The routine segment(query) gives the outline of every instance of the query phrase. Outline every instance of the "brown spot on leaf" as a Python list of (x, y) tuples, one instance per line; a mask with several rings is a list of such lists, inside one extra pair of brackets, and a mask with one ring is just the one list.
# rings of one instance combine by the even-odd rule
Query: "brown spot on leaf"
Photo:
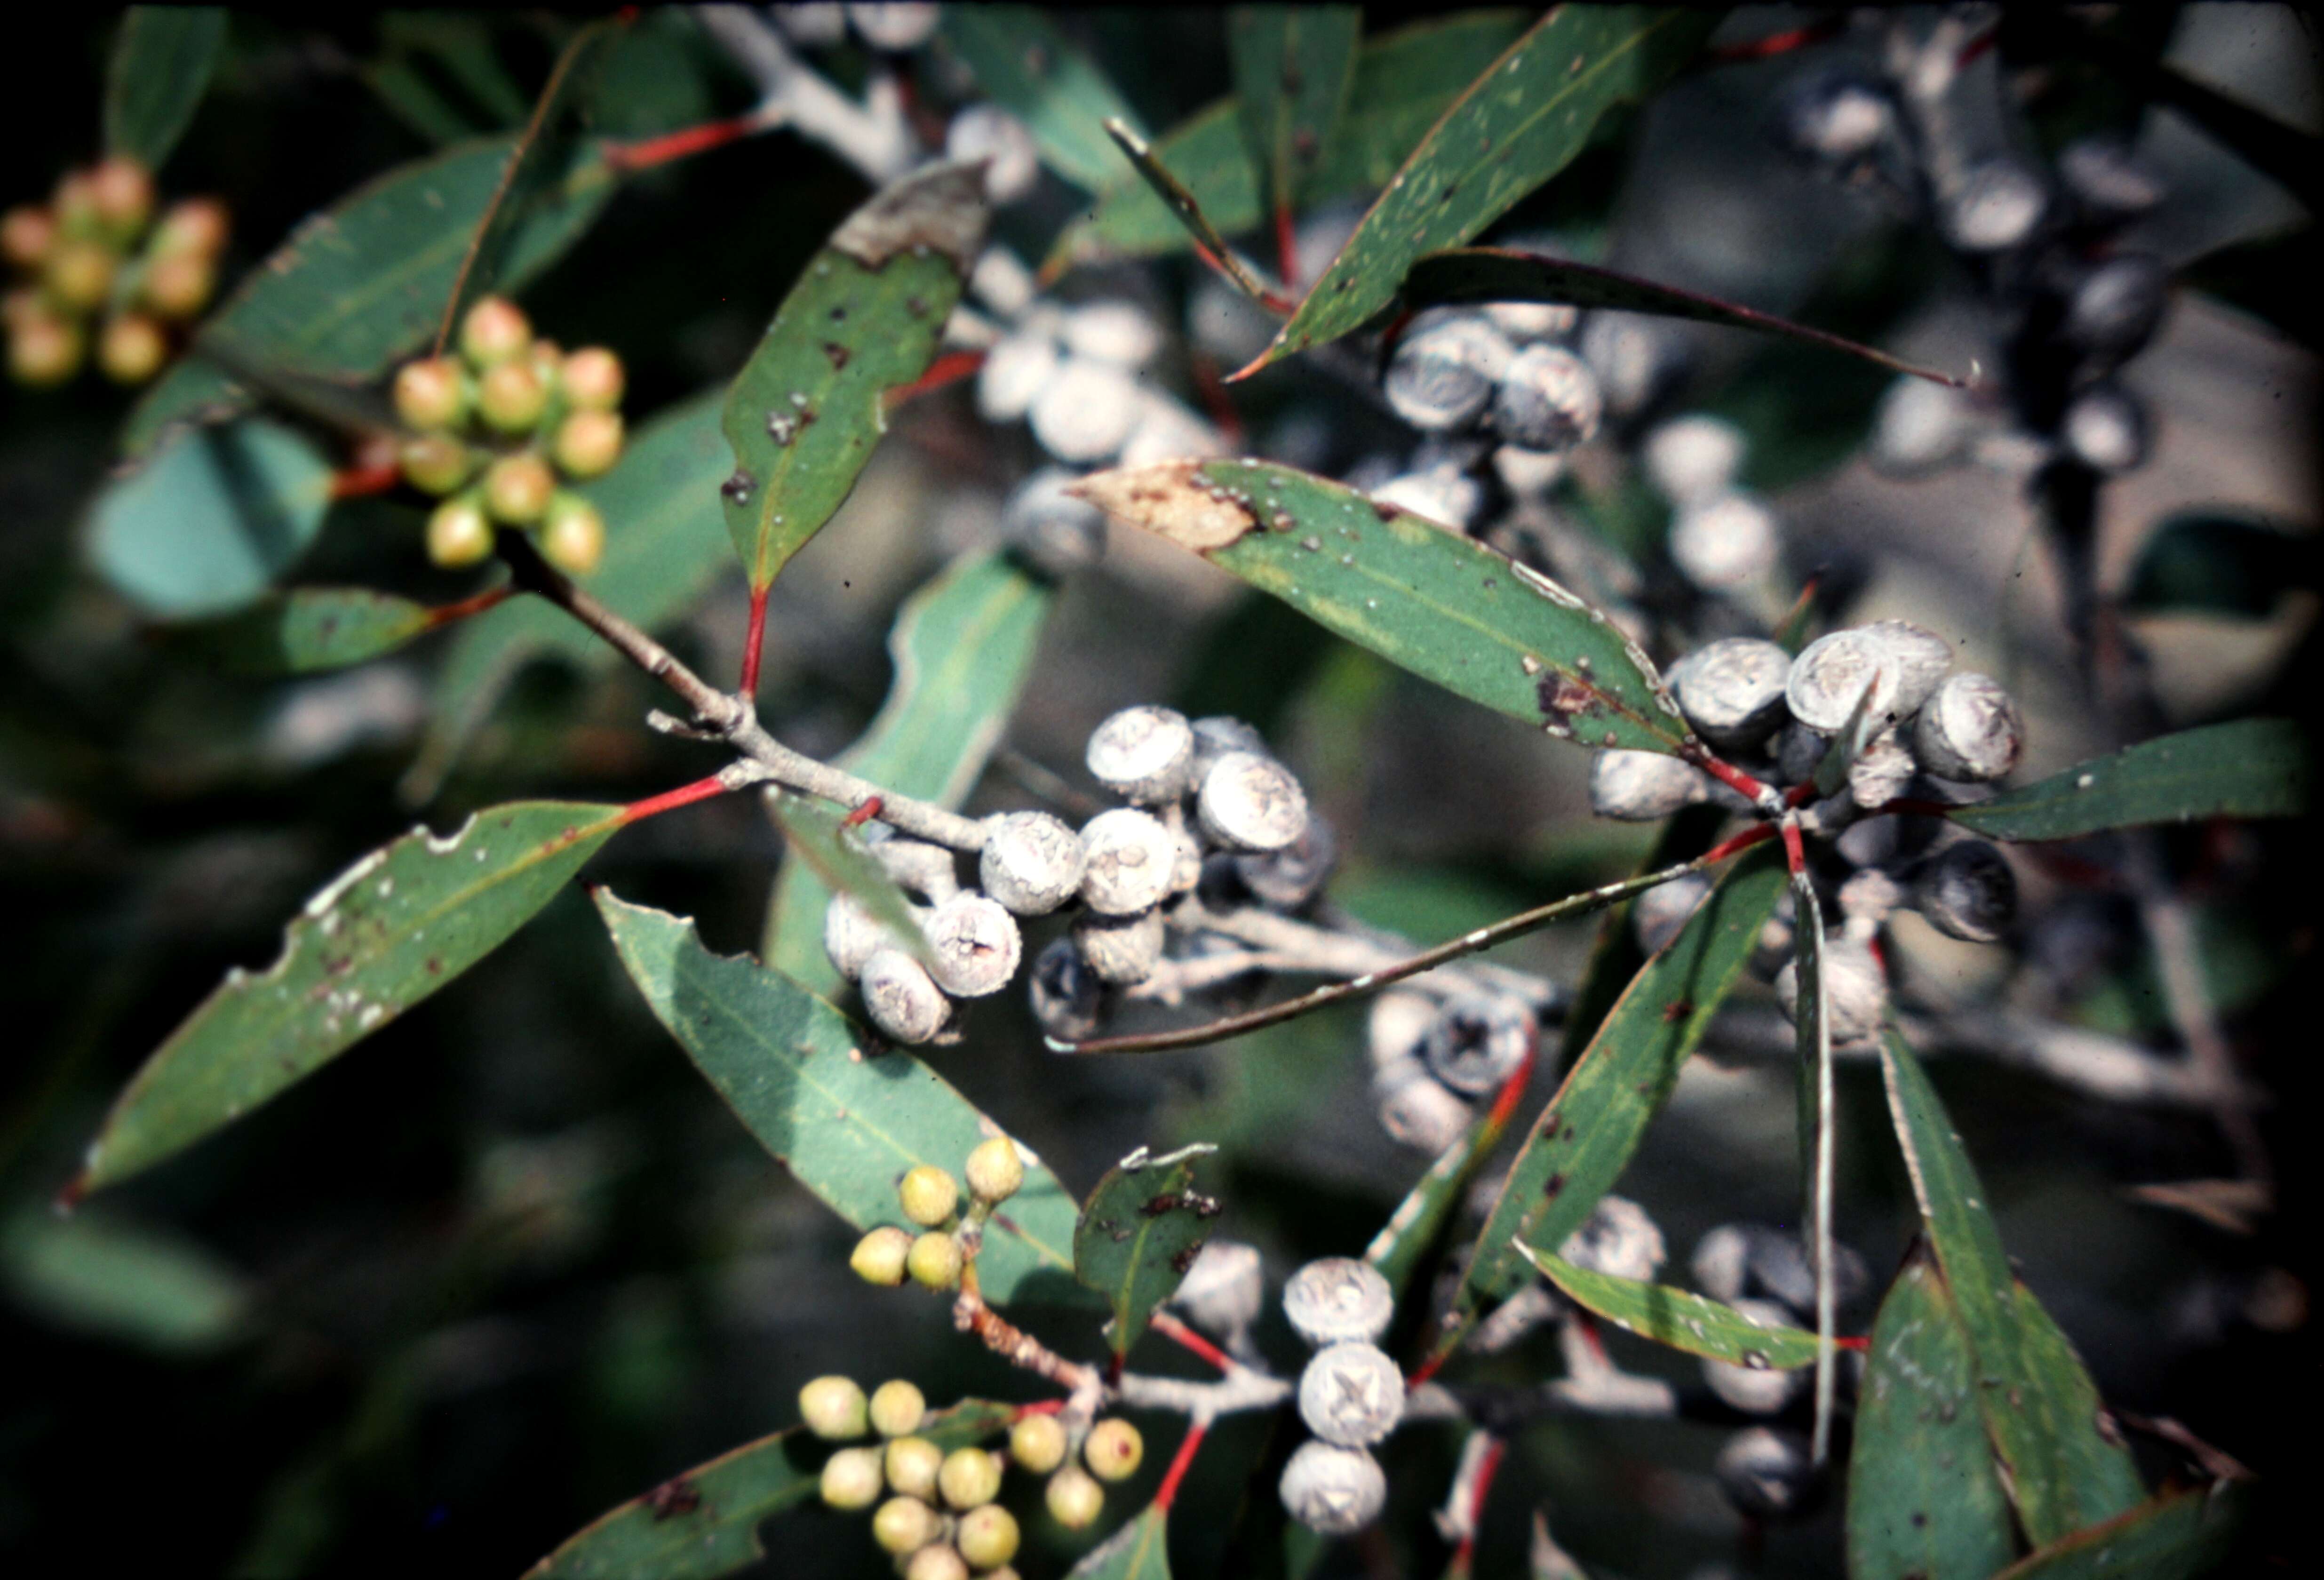
[(920, 246), (943, 254), (964, 277), (981, 246), (989, 215), (982, 163), (945, 162), (891, 184), (851, 215), (831, 237), (828, 246), (875, 272), (898, 254)]
[(1563, 1172), (1553, 1172), (1545, 1181), (1543, 1193), (1545, 1199), (1554, 1198), (1562, 1190), (1565, 1182)]
[(852, 355), (845, 346), (831, 342), (825, 342), (821, 348), (831, 363), (835, 373), (844, 371)]
[(1674, 1024), (1683, 1021), (1693, 1012), (1695, 1006), (1692, 1000), (1682, 997), (1666, 1005), (1662, 1013), (1662, 1020), (1667, 1024)]
[(699, 1490), (689, 1479), (681, 1475), (656, 1487), (643, 1496), (641, 1501), (650, 1511), (655, 1521), (660, 1522), (675, 1516), (691, 1513), (700, 1506), (702, 1501)]
[(1172, 1269), (1182, 1277), (1188, 1271), (1204, 1247), (1199, 1242), (1184, 1248), (1170, 1259)]
[(1189, 550), (1206, 551), (1232, 544), (1259, 524), (1250, 508), (1221, 496), (1200, 474), (1197, 462), (1180, 460), (1138, 467), (1115, 468), (1086, 477), (1067, 490), (1127, 523), (1151, 531)]
[(1544, 673), (1536, 683), (1537, 702), (1545, 723), (1569, 728), (1574, 717), (1587, 715), (1601, 705), (1594, 688), (1561, 671), (1553, 670)]

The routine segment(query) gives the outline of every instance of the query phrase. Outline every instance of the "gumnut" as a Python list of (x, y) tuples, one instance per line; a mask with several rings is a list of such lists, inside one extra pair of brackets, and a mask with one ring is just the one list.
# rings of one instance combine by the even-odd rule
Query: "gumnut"
[(1368, 1452), (1313, 1440), (1300, 1446), (1286, 1465), (1277, 1488), (1285, 1510), (1302, 1525), (1326, 1535), (1347, 1535), (1371, 1524), (1384, 1505), (1387, 1492), (1384, 1472)]
[(1285, 1317), (1302, 1339), (1313, 1347), (1344, 1342), (1374, 1343), (1385, 1333), (1394, 1313), (1394, 1297), (1385, 1277), (1368, 1262), (1351, 1258), (1325, 1258), (1306, 1263), (1287, 1280), (1282, 1296)]
[(1350, 1342), (1327, 1345), (1314, 1354), (1302, 1374), (1297, 1394), (1298, 1409), (1310, 1430), (1320, 1439), (1346, 1447), (1361, 1447), (1383, 1440), (1394, 1430), (1402, 1415), (1405, 1379), (1393, 1359), (1370, 1343)]

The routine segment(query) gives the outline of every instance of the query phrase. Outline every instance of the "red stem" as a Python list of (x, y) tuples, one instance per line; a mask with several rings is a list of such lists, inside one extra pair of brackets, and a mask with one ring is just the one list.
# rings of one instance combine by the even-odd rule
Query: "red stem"
[(1868, 1352), (1870, 1342), (1869, 1335), (1836, 1335), (1834, 1341), (1836, 1347), (1841, 1350), (1860, 1353)]
[(1158, 1512), (1167, 1512), (1208, 1429), (1209, 1421), (1200, 1417), (1194, 1418), (1154, 1497), (1153, 1506)]
[(856, 807), (842, 819), (842, 827), (855, 828), (878, 817), (884, 805), (884, 797), (874, 794)]
[(503, 585), (487, 589), (469, 598), (433, 608), (429, 613), (427, 628), (432, 630), (489, 610), (512, 596), (516, 590), (512, 586)]
[(973, 375), (984, 363), (987, 354), (981, 350), (962, 350), (945, 354), (936, 358), (923, 375), (913, 383), (886, 390), (881, 398), (883, 411), (890, 412), (908, 401)]
[(1153, 1315), (1150, 1324), (1155, 1330), (1224, 1372), (1230, 1372), (1234, 1364), (1231, 1359), (1208, 1339), (1190, 1327), (1173, 1314), (1157, 1311)]
[(1766, 787), (1753, 776), (1735, 767), (1705, 750), (1698, 756), (1691, 759), (1698, 768), (1756, 803), (1766, 793)]
[(1786, 53), (1834, 37), (1841, 31), (1841, 24), (1837, 19), (1827, 19), (1756, 40), (1723, 46), (1711, 52), (1711, 60), (1720, 64), (1761, 60)]
[(1706, 864), (1722, 861), (1766, 841), (1774, 836), (1774, 826), (1763, 823), (1747, 828), (1707, 852), (1702, 859)]
[(1030, 1417), (1058, 1414), (1069, 1401), (1065, 1398), (1028, 1402), (1017, 1407), (1011, 1418), (1012, 1423)]
[(402, 479), (400, 465), (391, 461), (380, 464), (356, 466), (334, 473), (328, 495), (333, 501), (379, 494), (393, 490)]
[(604, 156), (606, 164), (618, 171), (633, 172), (664, 164), (734, 142), (765, 129), (774, 124), (753, 113), (706, 123), (652, 138), (608, 147)]
[(1803, 841), (1796, 822), (1786, 819), (1780, 827), (1786, 856), (1787, 872), (1794, 875), (1802, 873), (1804, 869)]
[(1538, 1026), (1529, 1034), (1526, 1053), (1519, 1066), (1503, 1084), (1488, 1113), (1477, 1141), (1479, 1153), (1491, 1146), (1512, 1116), (1530, 1082), (1536, 1064), (1539, 1049)]
[(1452, 1562), (1454, 1571), (1465, 1574), (1469, 1571), (1488, 1494), (1507, 1452), (1507, 1444), (1501, 1439), (1494, 1437), (1484, 1449), (1470, 1507), (1468, 1525), (1459, 1543)]
[(1287, 202), (1278, 201), (1274, 216), (1275, 237), (1278, 261), (1278, 274), (1286, 291), (1296, 291), (1298, 288), (1296, 226), (1293, 214)]
[(752, 590), (745, 645), (738, 689), (745, 698), (755, 700), (760, 672), (769, 588), (757, 587)]
[(626, 826), (667, 811), (711, 799), (728, 792), (732, 788), (716, 774), (682, 787), (632, 803), (622, 809), (622, 823)]
[(1210, 419), (1231, 450), (1241, 448), (1245, 431), (1240, 417), (1219, 374), (1216, 363), (1206, 354), (1197, 351), (1191, 356), (1191, 370), (1195, 390)]

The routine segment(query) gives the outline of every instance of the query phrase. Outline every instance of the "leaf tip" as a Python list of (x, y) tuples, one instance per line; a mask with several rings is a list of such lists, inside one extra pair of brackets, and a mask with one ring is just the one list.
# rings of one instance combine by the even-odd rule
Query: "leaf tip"
[(1259, 525), (1247, 500), (1204, 479), (1195, 460), (1182, 459), (1133, 467), (1120, 467), (1084, 477), (1067, 491), (1127, 523), (1143, 528), (1189, 549), (1202, 553), (1231, 545)]
[(953, 160), (898, 181), (848, 217), (827, 245), (872, 270), (881, 269), (898, 254), (924, 247), (943, 254), (964, 277), (972, 270), (990, 217), (982, 162)]

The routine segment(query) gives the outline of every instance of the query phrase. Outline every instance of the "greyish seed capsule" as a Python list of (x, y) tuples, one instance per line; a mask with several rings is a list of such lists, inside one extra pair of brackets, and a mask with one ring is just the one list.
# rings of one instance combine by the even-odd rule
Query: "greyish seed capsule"
[(1874, 151), (1895, 122), (1889, 97), (1878, 86), (1851, 73), (1826, 72), (1807, 78), (1785, 94), (1781, 111), (1781, 129), (1785, 143), (1795, 152), (1822, 165), (1836, 167), (1849, 164)]
[(1221, 758), (1230, 752), (1240, 751), (1263, 756), (1269, 754), (1263, 737), (1256, 728), (1242, 720), (1228, 716), (1210, 716), (1192, 721), (1194, 746), (1189, 782), (1198, 787)]
[(1048, 577), (1060, 577), (1096, 563), (1104, 554), (1107, 532), (1104, 514), (1088, 503), (1065, 492), (1076, 480), (1076, 475), (1062, 467), (1049, 467), (1036, 472), (1013, 492), (1002, 510), (1001, 534), (1005, 542), (1026, 561)]
[(1784, 725), (1776, 740), (1775, 756), (1779, 780), (1787, 785), (1801, 783), (1812, 778), (1831, 746), (1831, 735), (1794, 720)]
[(1310, 816), (1304, 790), (1292, 772), (1272, 758), (1248, 752), (1230, 752), (1220, 757), (1202, 781), (1196, 808), (1198, 821), (1205, 836), (1228, 849), (1248, 852), (1277, 851), (1295, 844), (1306, 830)]
[(1748, 1278), (1750, 1247), (1748, 1230), (1744, 1225), (1721, 1224), (1705, 1233), (1699, 1241), (1690, 1261), (1690, 1272), (1697, 1289), (1711, 1298), (1731, 1305), (1742, 1297)]
[(1571, 335), (1579, 325), (1580, 310), (1568, 303), (1508, 301), (1484, 304), (1482, 310), (1485, 319), (1516, 345), (1563, 338)]
[(1331, 1344), (1316, 1352), (1303, 1372), (1297, 1392), (1298, 1408), (1304, 1421), (1318, 1439), (1344, 1447), (1363, 1447), (1387, 1438), (1400, 1419), (1405, 1390), (1403, 1374), (1387, 1354), (1370, 1343), (1351, 1342)]
[(1376, 502), (1402, 510), (1435, 524), (1465, 533), (1483, 509), (1484, 491), (1476, 478), (1455, 467), (1442, 466), (1403, 473), (1369, 492)]
[(1093, 1036), (1101, 1023), (1104, 1000), (1103, 985), (1082, 958), (1072, 939), (1060, 938), (1048, 944), (1037, 957), (1028, 977), (1028, 1005), (1044, 1034), (1068, 1042)]
[(2061, 151), (2056, 162), (2061, 180), (2078, 201), (2094, 217), (2109, 219), (2129, 218), (2147, 212), (2161, 203), (2167, 190), (2160, 171), (2132, 151), (2130, 145), (2117, 135), (2099, 134), (2078, 139)]
[(1377, 1518), (1386, 1500), (1385, 1474), (1367, 1451), (1310, 1440), (1295, 1452), (1282, 1474), (1277, 1490), (1286, 1511), (1301, 1524), (1325, 1535), (1347, 1535), (1367, 1527)]
[(1849, 795), (1858, 807), (1869, 810), (1881, 807), (1903, 795), (1919, 767), (1901, 731), (1895, 725), (1881, 731), (1858, 754), (1849, 769)]
[(1158, 806), (1176, 799), (1187, 789), (1195, 741), (1188, 721), (1176, 710), (1153, 705), (1121, 709), (1103, 720), (1089, 739), (1084, 761), (1093, 777), (1125, 799), (1139, 805)]
[(1564, 1260), (1586, 1270), (1639, 1281), (1651, 1280), (1666, 1258), (1665, 1245), (1661, 1231), (1643, 1207), (1628, 1198), (1609, 1195), (1602, 1197), (1582, 1225), (1567, 1237), (1558, 1252)]
[(1302, 1340), (1315, 1347), (1343, 1342), (1376, 1343), (1393, 1317), (1394, 1298), (1386, 1278), (1368, 1262), (1350, 1258), (1324, 1258), (1306, 1263), (1286, 1281), (1282, 1298), (1285, 1316)]
[(1648, 481), (1674, 505), (1685, 506), (1718, 497), (1734, 487), (1744, 454), (1744, 437), (1732, 422), (1705, 414), (1691, 414), (1659, 423), (1647, 437), (1642, 451)]
[(858, 981), (865, 1008), (876, 1026), (894, 1041), (908, 1045), (924, 1044), (937, 1035), (950, 1017), (951, 1003), (925, 968), (899, 948), (884, 947), (874, 951), (864, 962)]
[(2145, 254), (2126, 253), (2113, 255), (2094, 266), (2075, 288), (2069, 300), (2061, 333), (2069, 342), (2113, 363), (2128, 358), (2145, 345), (2159, 326), (2168, 300), (2169, 274), (2161, 260)]
[[(1803, 1245), (1797, 1236), (1758, 1224), (1743, 1227), (1748, 1255), (1743, 1295), (1764, 1297), (1812, 1321), (1815, 1300), (1814, 1272)], [(1834, 1242), (1833, 1280), (1836, 1306), (1843, 1311), (1862, 1296), (1868, 1284), (1868, 1271), (1861, 1257), (1844, 1243)]]
[(1713, 593), (1748, 587), (1766, 577), (1775, 567), (1780, 552), (1779, 531), (1773, 514), (1758, 498), (1738, 492), (1731, 492), (1681, 508), (1669, 531), (1668, 550), (1673, 562), (1694, 587)]
[(1490, 424), (1504, 442), (1530, 450), (1561, 453), (1588, 440), (1598, 430), (1604, 405), (1597, 377), (1582, 358), (1560, 346), (1535, 344), (1514, 356), (1494, 390)]
[(1010, 204), (1032, 193), (1040, 174), (1039, 150), (1028, 128), (1020, 120), (990, 103), (975, 103), (960, 109), (946, 127), (945, 158), (954, 162), (985, 160), (984, 184), (987, 196), (995, 204)]
[(1454, 1092), (1477, 1097), (1496, 1089), (1521, 1067), (1537, 1037), (1537, 1025), (1530, 1008), (1513, 998), (1503, 995), (1471, 994), (1447, 1003), (1423, 1039), (1421, 1057), (1435, 1078)]
[(1291, 844), (1275, 852), (1236, 855), (1231, 858), (1241, 884), (1262, 904), (1276, 910), (1290, 912), (1306, 905), (1321, 892), (1337, 863), (1337, 841), (1328, 822), (1312, 814), (1301, 836)]
[(897, 3), (893, 0), (867, 3), (852, 0), (846, 6), (847, 18), (866, 42), (880, 50), (899, 52), (913, 51), (927, 41), (938, 25), (940, 6), (931, 4)]
[(1437, 1003), (1430, 995), (1408, 989), (1390, 989), (1373, 997), (1368, 1017), (1367, 1035), (1371, 1062), (1376, 1069), (1396, 1059), (1416, 1056), (1416, 1049), (1437, 1016)]
[(959, 892), (955, 856), (952, 851), (927, 842), (891, 836), (867, 846), (875, 859), (898, 886), (934, 905)]
[(1858, 819), (1843, 829), (1833, 844), (1843, 858), (1856, 867), (1877, 866), (1888, 861), (1899, 849), (1903, 825), (1897, 813)]
[(1761, 1519), (1783, 1519), (1805, 1510), (1816, 1482), (1805, 1442), (1795, 1435), (1756, 1427), (1736, 1434), (1720, 1451), (1714, 1464), (1714, 1474), (1724, 1494), (1739, 1511)]
[(1685, 340), (1664, 321), (1642, 315), (1599, 310), (1588, 315), (1579, 342), (1582, 355), (1599, 382), (1605, 410), (1622, 419), (1635, 416), (1653, 405), (1675, 382), (1690, 360)]
[(1955, 938), (1981, 943), (1996, 941), (2015, 919), (2017, 892), (2013, 870), (1997, 847), (1983, 840), (1965, 839), (1945, 846), (1925, 865), (1916, 883), (1914, 904), (1923, 917), (1940, 930)]
[(1511, 445), (1501, 445), (1491, 453), (1493, 468), (1506, 488), (1519, 499), (1536, 499), (1546, 494), (1563, 477), (1570, 466), (1567, 453), (1536, 451)]
[(1125, 919), (1086, 914), (1075, 919), (1072, 938), (1088, 968), (1102, 982), (1126, 985), (1140, 983), (1151, 976), (1162, 955), (1165, 939), (1165, 925), (1159, 910), (1150, 910), (1139, 915)]
[(1006, 908), (982, 893), (959, 893), (937, 905), (922, 925), (931, 948), (931, 974), (945, 993), (957, 997), (979, 997), (998, 992), (1013, 979), (1021, 958), (1021, 937), (1016, 921)]
[(1950, 645), (1938, 633), (1912, 622), (1891, 619), (1874, 622), (1863, 628), (1889, 645), (1901, 667), (1897, 707), (1900, 716), (1917, 709), (1941, 683), (1950, 669), (1953, 656)]
[(1876, 409), (1868, 457), (1876, 469), (1891, 476), (1908, 476), (1929, 472), (1961, 457), (1978, 422), (1972, 398), (1968, 393), (1904, 374), (1883, 394)]
[(2003, 778), (2015, 766), (2024, 747), (2024, 725), (2016, 705), (1997, 680), (1978, 672), (1965, 671), (1948, 677), (1922, 707), (1914, 724), (1914, 744), (1918, 756), (1928, 771), (1941, 779), (1962, 782), (1985, 782)]
[[(1780, 1412), (1801, 1391), (1812, 1373), (1809, 1367), (1780, 1372), (1763, 1363), (1757, 1366), (1706, 1359), (1701, 1363), (1704, 1381), (1715, 1395), (1734, 1409), (1748, 1414), (1773, 1415)], [(1791, 1315), (1784, 1307), (1767, 1301), (1745, 1298), (1728, 1301), (1736, 1312), (1755, 1326), (1768, 1329), (1792, 1326)]]
[(1851, 873), (1840, 887), (1836, 899), (1840, 914), (1849, 920), (1877, 926), (1904, 903), (1905, 895), (1902, 885), (1887, 873), (1877, 868), (1868, 868)]
[(2108, 475), (2119, 475), (2143, 466), (2149, 453), (2149, 426), (2145, 406), (2130, 392), (2110, 382), (2094, 386), (2074, 398), (2061, 425), (2068, 450), (2093, 470)]
[(1640, 949), (1650, 956), (1660, 953), (1675, 937), (1711, 890), (1711, 880), (1704, 873), (1690, 873), (1660, 885), (1637, 896), (1632, 903), (1632, 927)]
[(1707, 798), (1708, 782), (1699, 771), (1671, 754), (1645, 751), (1607, 750), (1598, 753), (1591, 764), (1590, 791), (1592, 808), (1599, 815), (1623, 820), (1649, 821), (1662, 818)]
[[(1821, 973), (1826, 990), (1827, 1017), (1834, 1047), (1858, 1043), (1877, 1035), (1885, 1015), (1887, 989), (1884, 972), (1867, 943), (1840, 933), (1827, 937)], [(1779, 971), (1773, 984), (1787, 1014), (1795, 1014), (1799, 988), (1796, 959)]]
[(1441, 1155), (1464, 1134), (1475, 1115), (1469, 1104), (1437, 1081), (1417, 1057), (1407, 1055), (1375, 1069), (1372, 1085), (1380, 1127), (1397, 1143), (1429, 1156)]
[(852, 981), (859, 977), (865, 963), (876, 949), (896, 947), (899, 941), (891, 931), (876, 920), (864, 904), (850, 893), (835, 892), (827, 905), (824, 921), (823, 940), (827, 957), (843, 976)]
[(1864, 699), (1863, 717), (1876, 725), (1908, 716), (1934, 687), (1943, 670), (1927, 675), (1924, 650), (1895, 641), (1893, 628), (1904, 623), (1886, 622), (1832, 633), (1810, 644), (1794, 661), (1786, 683), (1786, 703), (1794, 719), (1827, 735), (1839, 733), (1855, 716), (1859, 697)]
[(1081, 888), (1087, 855), (1081, 836), (1055, 816), (1037, 810), (998, 814), (985, 820), (986, 837), (979, 857), (979, 875), (985, 891), (1019, 917), (1045, 914), (1062, 905)]
[(1056, 344), (1047, 334), (1022, 332), (1006, 337), (991, 347), (978, 374), (975, 393), (978, 413), (988, 421), (1001, 424), (1022, 419), (1063, 363)]
[(1140, 411), (1140, 392), (1133, 375), (1117, 365), (1068, 356), (1041, 390), (1028, 410), (1029, 425), (1036, 439), (1056, 459), (1072, 464), (1093, 464), (1115, 456), (1133, 430)]
[(1958, 191), (1945, 206), (1942, 219), (1947, 238), (1956, 248), (1971, 253), (1995, 253), (2016, 247), (2031, 238), (2048, 208), (2049, 197), (2040, 176), (2015, 158), (2002, 156), (1983, 162), (1969, 171)]
[(1072, 354), (1128, 369), (1142, 368), (1154, 358), (1163, 341), (1160, 328), (1145, 310), (1128, 300), (1108, 300), (1084, 303), (1067, 310), (1063, 328), (1063, 339)]
[(1713, 642), (1686, 656), (1672, 669), (1668, 679), (1685, 718), (1706, 741), (1721, 751), (1748, 752), (1763, 745), (1785, 719), (1784, 690), (1793, 657), (1775, 642), (1754, 638), (1732, 637)]
[(1417, 319), (1399, 340), (1383, 378), (1382, 391), (1392, 410), (1409, 425), (1424, 432), (1447, 432), (1472, 427), (1492, 402), (1495, 386), (1516, 354), (1507, 338), (1480, 314), (1447, 311), (1439, 317)]
[(1215, 1335), (1224, 1336), (1247, 1332), (1259, 1316), (1264, 1298), (1263, 1269), (1258, 1250), (1248, 1244), (1214, 1238), (1204, 1244), (1168, 1302), (1195, 1326)]
[(1087, 856), (1081, 892), (1085, 904), (1102, 916), (1130, 916), (1153, 908), (1169, 892), (1177, 856), (1176, 838), (1162, 822), (1148, 812), (1128, 808), (1111, 810), (1093, 818), (1081, 831)]

